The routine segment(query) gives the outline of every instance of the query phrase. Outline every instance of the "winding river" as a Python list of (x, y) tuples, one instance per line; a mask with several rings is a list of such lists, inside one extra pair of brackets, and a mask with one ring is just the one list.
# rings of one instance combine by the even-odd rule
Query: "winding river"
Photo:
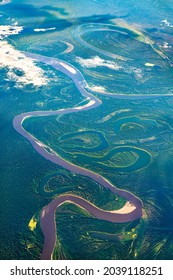
[[(92, 94), (86, 90), (88, 86), (83, 76), (80, 71), (70, 64), (62, 60), (30, 53), (25, 53), (26, 56), (43, 63), (47, 64), (60, 71), (72, 79), (77, 88), (81, 94), (89, 102), (82, 106), (51, 111), (37, 111), (24, 113), (15, 117), (13, 121), (13, 125), (16, 131), (29, 141), (35, 150), (46, 159), (74, 173), (89, 177), (99, 184), (110, 190), (113, 193), (126, 199), (127, 201), (123, 208), (115, 211), (105, 211), (97, 207), (91, 203), (80, 197), (75, 195), (60, 195), (43, 208), (40, 215), (40, 221), (41, 227), (44, 237), (44, 245), (41, 256), (41, 259), (52, 259), (53, 254), (56, 241), (56, 232), (55, 213), (57, 208), (65, 202), (69, 202), (75, 204), (84, 209), (96, 218), (116, 223), (122, 223), (140, 219), (142, 215), (142, 201), (133, 194), (125, 190), (118, 188), (102, 176), (94, 172), (73, 164), (59, 156), (55, 151), (40, 141), (24, 129), (23, 122), (28, 118), (39, 116), (47, 116), (71, 114), (71, 113), (94, 109), (101, 104), (101, 100), (100, 100)], [(164, 97), (160, 95), (115, 95), (114, 98), (129, 99), (143, 99)]]

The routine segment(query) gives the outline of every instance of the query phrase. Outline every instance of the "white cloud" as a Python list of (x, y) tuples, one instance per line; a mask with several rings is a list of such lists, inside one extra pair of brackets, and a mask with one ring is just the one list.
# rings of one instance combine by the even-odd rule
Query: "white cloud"
[[(103, 67), (107, 67), (113, 70), (117, 70), (121, 69), (121, 71), (125, 73), (131, 74), (133, 73), (137, 79), (142, 79), (143, 77), (143, 73), (141, 69), (134, 67), (127, 67), (129, 66), (123, 67), (114, 62), (109, 60), (105, 60), (99, 57), (100, 56), (96, 56), (88, 59), (84, 59), (80, 57), (77, 57), (76, 60), (83, 68), (90, 68)], [(104, 88), (99, 86), (99, 87), (96, 86), (94, 90), (92, 86), (92, 90), (93, 90), (96, 91), (105, 92), (105, 90)], [(98, 88), (98, 90), (96, 89)]]
[(167, 19), (163, 19), (165, 20), (162, 20), (162, 24), (160, 25), (164, 25), (169, 27), (173, 27), (173, 26)]
[(171, 47), (168, 43), (169, 42), (164, 42), (163, 46), (162, 47), (166, 49), (168, 48), (172, 48)]
[(76, 60), (82, 67), (87, 68), (105, 67), (107, 67), (113, 70), (117, 70), (121, 69), (121, 66), (120, 66), (116, 63), (112, 61), (108, 60), (105, 60), (99, 57), (100, 56), (96, 56), (88, 59), (84, 59), (80, 57), (77, 57)]
[(1, 25), (0, 28), (0, 38), (1, 40), (9, 36), (10, 35), (15, 35), (20, 33), (23, 29), (23, 27), (21, 27), (14, 25), (16, 26)]
[(0, 26), (0, 69), (7, 68), (7, 75), (6, 80), (14, 81), (16, 82), (16, 86), (20, 88), (26, 85), (30, 84), (36, 86), (41, 86), (47, 84), (48, 81), (45, 77), (44, 72), (40, 67), (36, 66), (35, 62), (20, 51), (15, 49), (15, 47), (14, 47), (7, 42), (6, 37), (13, 35), (19, 34), (23, 29), (22, 27), (14, 26)]
[(4, 1), (0, 2), (0, 5), (4, 5), (10, 3), (12, 1), (10, 0), (2, 0)]
[(44, 32), (54, 30), (57, 28), (53, 27), (51, 28), (46, 28), (34, 29), (35, 32)]
[(141, 69), (137, 68), (133, 68), (132, 66), (131, 70), (134, 74), (136, 78), (141, 79), (143, 78), (143, 74)]
[(103, 93), (107, 93), (106, 89), (102, 86), (92, 85), (93, 86), (88, 86), (88, 89), (92, 90), (91, 91)]

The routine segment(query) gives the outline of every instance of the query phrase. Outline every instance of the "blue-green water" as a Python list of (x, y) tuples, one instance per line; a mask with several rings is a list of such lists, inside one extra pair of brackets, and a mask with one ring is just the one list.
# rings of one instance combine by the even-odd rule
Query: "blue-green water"
[[(43, 245), (43, 238), (39, 222), (39, 216), (41, 209), (59, 195), (68, 193), (81, 196), (101, 208), (108, 210), (121, 208), (125, 202), (122, 198), (114, 195), (97, 183), (88, 178), (70, 172), (41, 157), (26, 140), (15, 131), (12, 124), (14, 117), (24, 112), (54, 110), (84, 106), (88, 101), (80, 93), (71, 79), (49, 65), (34, 61), (25, 54), (30, 53), (38, 54), (62, 60), (77, 68), (83, 75), (87, 83), (86, 89), (101, 100), (102, 104), (96, 108), (71, 114), (45, 117), (35, 117), (26, 119), (23, 125), (29, 132), (52, 149), (63, 158), (76, 165), (98, 173), (118, 187), (129, 191), (142, 200), (144, 216), (138, 221), (121, 224), (115, 224), (95, 219), (74, 205), (66, 204), (57, 210), (57, 244), (54, 254), (54, 258), (61, 256), (68, 259), (173, 259), (173, 240), (172, 233), (173, 223), (172, 160), (173, 156), (172, 143), (173, 123), (172, 119), (173, 105), (172, 75), (173, 47), (173, 4), (171, 0), (141, 1), (133, 0), (129, 1), (99, 0), (79, 1), (75, 0), (47, 1), (14, 1), (0, 6), (0, 72), (1, 76), (0, 91), (0, 145), (1, 149), (0, 168), (0, 192), (1, 196), (0, 211), (0, 259), (39, 259)], [(35, 228), (28, 225), (33, 216), (37, 223)]]

